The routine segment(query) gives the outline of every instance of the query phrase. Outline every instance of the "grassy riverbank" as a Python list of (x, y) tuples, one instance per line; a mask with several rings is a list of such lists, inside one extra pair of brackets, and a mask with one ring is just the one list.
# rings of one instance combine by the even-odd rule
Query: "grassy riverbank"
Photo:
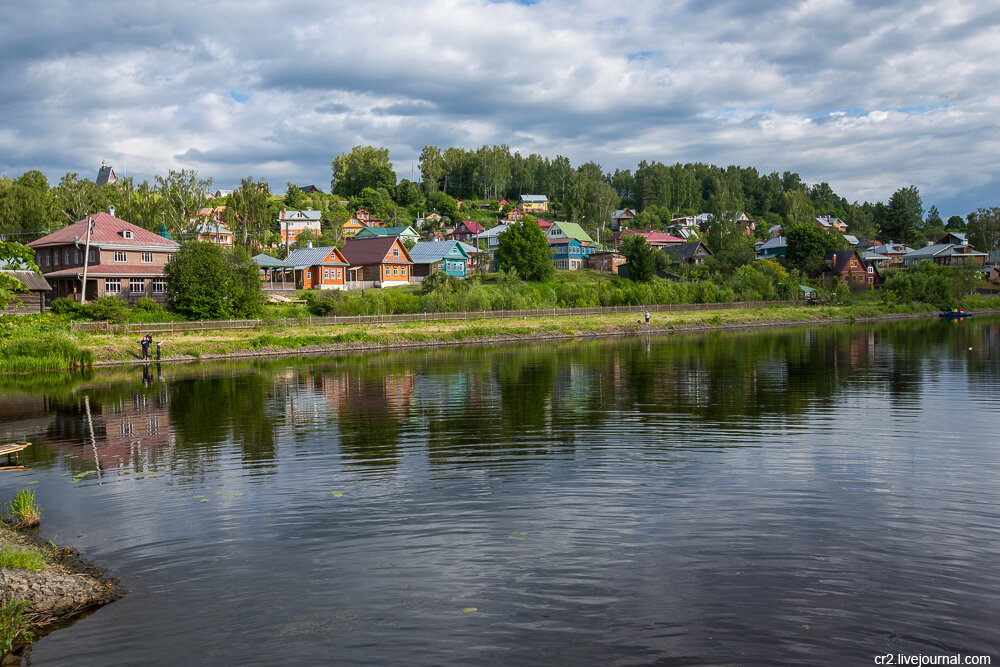
[[(155, 336), (163, 345), (163, 360), (170, 362), (226, 357), (245, 357), (332, 351), (357, 348), (432, 346), (471, 342), (487, 343), (573, 337), (626, 335), (648, 332), (663, 333), (731, 328), (935, 316), (936, 308), (925, 304), (888, 304), (869, 302), (843, 305), (778, 305), (757, 307), (653, 312), (650, 326), (637, 322), (638, 313), (576, 316), (557, 315), (533, 318), (383, 323), (359, 326), (271, 326), (249, 331), (199, 331)], [(116, 334), (69, 332), (57, 321), (39, 319), (28, 323), (18, 335), (0, 341), (0, 373), (20, 373), (42, 370), (57, 370), (140, 361), (136, 333)], [(1000, 312), (1000, 297), (970, 297), (965, 308), (982, 312)]]
[[(299, 351), (310, 353), (354, 348), (426, 346), (470, 342), (499, 342), (553, 338), (635, 334), (649, 332), (661, 333), (788, 324), (836, 322), (909, 316), (932, 316), (934, 308), (925, 306), (777, 306), (747, 309), (728, 309), (653, 313), (649, 327), (636, 321), (637, 314), (617, 314), (545, 317), (510, 320), (487, 320), (390, 323), (363, 326), (307, 327), (274, 327), (250, 331), (195, 332), (176, 335), (163, 340), (164, 360), (173, 361), (215, 358), (221, 356), (262, 356)], [(93, 355), (98, 364), (136, 361), (138, 349), (133, 336), (93, 334), (82, 337), (80, 345)]]

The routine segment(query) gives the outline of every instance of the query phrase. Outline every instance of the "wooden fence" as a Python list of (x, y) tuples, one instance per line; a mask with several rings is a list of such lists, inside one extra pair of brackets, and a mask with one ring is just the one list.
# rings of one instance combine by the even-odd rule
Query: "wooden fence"
[(296, 318), (190, 321), (114, 324), (107, 322), (71, 322), (71, 329), (94, 333), (174, 333), (237, 330), (251, 330), (269, 326), (284, 327), (317, 326), (355, 326), (399, 322), (460, 321), (484, 319), (522, 319), (526, 318), (617, 314), (653, 312), (716, 310), (798, 304), (802, 301), (756, 301), (748, 302), (677, 304), (579, 308), (546, 308), (536, 309), (369, 315), (339, 316), (308, 316)]

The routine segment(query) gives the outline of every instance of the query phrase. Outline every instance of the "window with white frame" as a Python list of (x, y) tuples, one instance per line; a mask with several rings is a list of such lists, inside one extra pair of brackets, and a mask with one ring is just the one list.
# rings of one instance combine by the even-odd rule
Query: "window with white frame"
[(152, 281), (152, 290), (153, 294), (161, 294), (165, 293), (165, 287), (166, 283), (165, 278), (154, 278)]
[(406, 276), (406, 267), (404, 266), (405, 267), (401, 267), (401, 274), (402, 276)]
[(152, 252), (141, 252), (141, 263), (153, 263), (154, 260)]
[(398, 267), (393, 266), (393, 275), (396, 276), (398, 275)]
[(121, 278), (105, 278), (105, 294), (112, 294), (116, 295), (121, 293)]
[(64, 264), (67, 265), (70, 263), (70, 249), (65, 249), (63, 255)]
[(51, 262), (50, 257), (50, 252), (45, 252), (47, 253), (44, 253), (45, 266), (50, 266)]
[(867, 267), (867, 271), (869, 274), (873, 274), (874, 272), (874, 266), (869, 266)]
[(306, 271), (306, 272), (305, 276), (307, 280), (311, 280), (311, 269), (310, 271)]
[(124, 230), (123, 233), (123, 238), (128, 239), (132, 239), (133, 237), (133, 232), (130, 230)]
[(129, 288), (130, 294), (145, 294), (145, 280), (141, 278), (129, 278)]
[(78, 249), (77, 248), (75, 255), (76, 264), (81, 264), (82, 262), (82, 252)]
[(394, 258), (398, 258), (399, 256), (399, 249), (395, 247), (393, 249), (392, 255)]
[(96, 249), (91, 249), (89, 255), (90, 259), (89, 260), (90, 263), (97, 263), (98, 261), (98, 253)]
[(337, 281), (342, 279), (342, 269), (337, 267), (336, 272), (336, 277)]
[(324, 280), (329, 280), (330, 278), (330, 270), (328, 269), (324, 269)]
[(127, 251), (114, 251), (114, 262), (127, 262)]

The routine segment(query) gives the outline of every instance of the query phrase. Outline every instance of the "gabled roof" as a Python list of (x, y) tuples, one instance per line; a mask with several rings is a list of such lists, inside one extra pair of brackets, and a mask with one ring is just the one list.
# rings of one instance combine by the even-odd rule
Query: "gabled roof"
[(116, 183), (117, 178), (112, 166), (108, 165), (102, 161), (102, 164), (95, 182), (97, 187), (101, 187), (110, 183)]
[(557, 228), (561, 230), (563, 234), (569, 237), (592, 242), (593, 240), (582, 228), (579, 224), (575, 223), (559, 221), (561, 222), (553, 222), (552, 227), (550, 227), (549, 233), (551, 234), (553, 229)]
[[(464, 227), (474, 234), (479, 234), (484, 233), (485, 229), (482, 224), (476, 221), (463, 220), (459, 223), (458, 227)], [(458, 229), (456, 226), (456, 232)]]
[(387, 227), (379, 227), (365, 226), (364, 229), (359, 231), (359, 235), (364, 232), (378, 236), (400, 236), (408, 232), (413, 236), (420, 236), (410, 225), (403, 225), (405, 226)]
[(966, 256), (985, 256), (988, 254), (977, 250), (966, 245), (954, 244), (937, 244), (926, 246), (918, 250), (913, 251), (906, 256), (906, 260), (916, 260), (929, 258), (950, 256), (954, 254), (960, 254)]
[(194, 231), (199, 234), (207, 234), (211, 233), (220, 234), (233, 234), (224, 224), (217, 222), (210, 222), (206, 221), (198, 224)]
[[(92, 246), (131, 246), (137, 248), (144, 248), (164, 250), (176, 250), (179, 246), (176, 242), (115, 217), (105, 212), (100, 212), (27, 244), (30, 248), (37, 248), (80, 243), (82, 248), (87, 236), (88, 219), (93, 219), (94, 223), (90, 241)], [(123, 231), (132, 231), (132, 239), (123, 237)]]
[(288, 221), (295, 222), (316, 221), (320, 221), (321, 217), (321, 212), (312, 210), (286, 210), (282, 209), (279, 214), (279, 221), (283, 222)]
[(52, 289), (46, 280), (41, 275), (29, 270), (18, 270), (0, 269), (0, 273), (6, 274), (15, 278), (25, 285), (28, 291), (48, 291)]
[(431, 241), (429, 242), (418, 242), (410, 249), (409, 253), (412, 260), (415, 264), (433, 263), (441, 260), (456, 248), (464, 258), (469, 259), (469, 254), (462, 248), (463, 244), (457, 241)]
[(532, 195), (520, 195), (520, 202), (531, 203), (547, 203), (548, 199), (546, 195)]
[(761, 246), (760, 250), (767, 250), (776, 249), (787, 246), (787, 241), (786, 237), (780, 236), (769, 239)]
[[(377, 237), (379, 238), (355, 239), (348, 239), (345, 243), (342, 253), (351, 266), (357, 266), (375, 264), (380, 264), (384, 261), (389, 261), (397, 263), (412, 263), (410, 257), (402, 243), (398, 241), (398, 237)], [(387, 260), (386, 257), (393, 246), (398, 243), (403, 252), (399, 258), (391, 258)]]
[(844, 234), (843, 237), (850, 245), (855, 246), (859, 246), (860, 242), (858, 238), (852, 235)]
[(478, 249), (473, 246), (460, 241), (457, 242), (465, 253), (471, 257), (472, 254), (481, 253), (479, 254), (486, 252)]
[(307, 248), (302, 248), (291, 251), (285, 261), (285, 266), (292, 266), (296, 268), (304, 268), (317, 265), (332, 266), (346, 266), (348, 261), (340, 261), (339, 259), (327, 260), (327, 256), (333, 251), (334, 257), (342, 256), (339, 250), (333, 246), (325, 246), (327, 247)]
[(490, 238), (495, 237), (504, 232), (509, 228), (509, 225), (504, 224), (500, 224), (480, 234), (480, 239), (486, 239)]
[(291, 266), (284, 260), (278, 259), (262, 253), (255, 256), (251, 259), (263, 268), (282, 267)]
[(700, 241), (693, 242), (664, 247), (662, 251), (673, 257), (685, 260), (694, 258), (700, 246), (710, 257), (714, 254)]
[(839, 274), (844, 273), (847, 269), (852, 258), (856, 255), (856, 251), (852, 249), (850, 250), (830, 251), (825, 255), (825, 260), (830, 263), (832, 273)]

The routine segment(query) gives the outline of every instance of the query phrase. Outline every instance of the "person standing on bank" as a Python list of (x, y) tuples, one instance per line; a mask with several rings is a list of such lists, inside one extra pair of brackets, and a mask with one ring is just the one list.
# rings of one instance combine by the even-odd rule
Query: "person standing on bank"
[(141, 359), (145, 360), (149, 358), (149, 342), (144, 336), (139, 342), (141, 349)]
[(157, 341), (156, 344), (156, 359), (158, 362), (161, 358), (161, 349), (162, 341)]
[(646, 325), (649, 325), (650, 321), (650, 315), (649, 311), (645, 311), (644, 316), (645, 314), (645, 321)]

